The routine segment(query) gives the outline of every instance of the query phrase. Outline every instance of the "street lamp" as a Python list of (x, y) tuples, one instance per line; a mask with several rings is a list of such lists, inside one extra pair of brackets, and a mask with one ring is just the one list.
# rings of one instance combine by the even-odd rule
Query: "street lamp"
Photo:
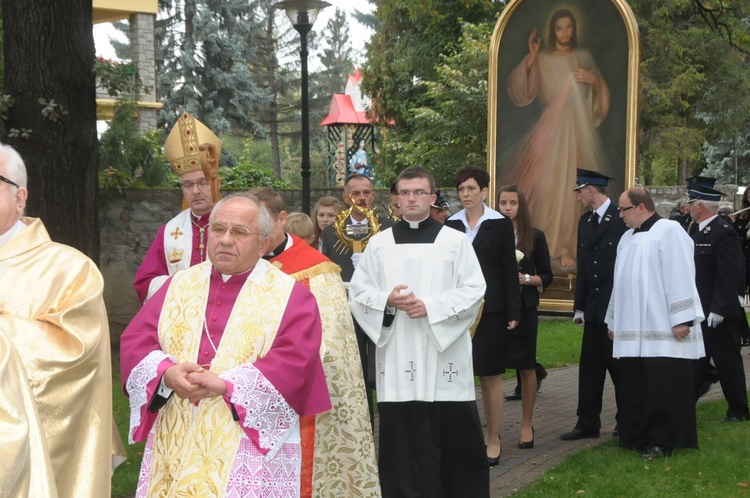
[(285, 10), (290, 22), (300, 35), (301, 49), (301, 93), (302, 149), (301, 174), (302, 178), (302, 211), (310, 215), (310, 182), (311, 172), (309, 144), (310, 140), (309, 133), (308, 75), (307, 62), (308, 55), (307, 42), (307, 35), (312, 28), (319, 11), (329, 6), (328, 2), (317, 0), (286, 0), (273, 4), (275, 8)]

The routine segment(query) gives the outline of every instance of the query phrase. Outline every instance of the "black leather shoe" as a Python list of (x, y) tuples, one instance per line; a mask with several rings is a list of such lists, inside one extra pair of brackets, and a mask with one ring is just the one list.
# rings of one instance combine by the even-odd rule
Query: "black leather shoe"
[(586, 431), (577, 427), (571, 431), (563, 434), (559, 436), (559, 440), (569, 441), (578, 440), (588, 438), (598, 438), (600, 434), (598, 430), (596, 431)]
[(533, 426), (532, 429), (532, 437), (531, 441), (523, 442), (525, 441), (519, 441), (518, 446), (519, 449), (532, 449), (534, 446), (534, 434), (535, 432)]
[(487, 457), (487, 462), (489, 467), (493, 467), (499, 465), (500, 458), (502, 454), (502, 447), (497, 457)]
[(745, 420), (747, 420), (740, 417), (733, 415), (728, 415), (723, 419), (719, 422), (724, 423), (741, 422)]
[(505, 400), (511, 401), (520, 400), (522, 399), (522, 395), (519, 387), (514, 392), (510, 394), (505, 396)]
[(543, 369), (541, 373), (537, 372), (537, 392), (540, 392), (541, 388), (542, 382), (546, 378), (548, 374), (546, 370), (547, 369)]
[(617, 423), (613, 431), (612, 436), (613, 437), (619, 437), (619, 426)]
[(657, 458), (663, 458), (672, 455), (672, 449), (668, 447), (657, 445), (649, 445), (646, 449), (644, 453), (640, 454), (642, 458), (651, 460)]
[(697, 391), (696, 395), (696, 399), (700, 398), (707, 393), (710, 389), (712, 384), (708, 381), (704, 381), (700, 386)]

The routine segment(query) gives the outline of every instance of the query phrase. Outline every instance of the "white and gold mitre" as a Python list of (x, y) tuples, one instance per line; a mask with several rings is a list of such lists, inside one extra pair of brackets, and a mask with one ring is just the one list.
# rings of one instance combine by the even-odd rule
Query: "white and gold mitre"
[(216, 153), (216, 157), (220, 157), (222, 142), (209, 128), (193, 116), (186, 112), (181, 114), (168, 136), (164, 148), (164, 155), (169, 162), (174, 172), (179, 176), (191, 172), (201, 170), (201, 156), (199, 146), (205, 143), (210, 143), (214, 145)]

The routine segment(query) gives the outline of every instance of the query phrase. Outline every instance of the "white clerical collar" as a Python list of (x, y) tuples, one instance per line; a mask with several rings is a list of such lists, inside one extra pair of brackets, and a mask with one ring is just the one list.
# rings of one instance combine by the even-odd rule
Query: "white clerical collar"
[(418, 229), (420, 224), (430, 217), (429, 213), (428, 216), (418, 221), (412, 221), (404, 219), (403, 221), (407, 222), (408, 223), (410, 228), (413, 229)]
[(0, 246), (2, 246), (11, 239), (14, 235), (18, 233), (27, 226), (19, 220), (4, 233), (0, 237)]
[(611, 203), (611, 201), (608, 197), (605, 202), (598, 208), (594, 211), (598, 214), (600, 224), (603, 219)]
[(283, 251), (282, 252), (287, 250), (291, 248), (293, 244), (293, 238), (287, 234), (287, 237), (285, 246)]
[(190, 215), (192, 219), (196, 221), (200, 221), (202, 219), (208, 214), (210, 214), (210, 212), (203, 215), (199, 215), (192, 211), (192, 209), (190, 209)]
[(699, 223), (698, 228), (699, 231), (703, 230), (704, 228), (718, 216), (718, 214), (716, 214), (705, 220)]
[(254, 269), (254, 267), (250, 268), (250, 269), (240, 273), (236, 274), (223, 274), (220, 272), (214, 267), (214, 270), (220, 275), (222, 279), (225, 283), (231, 278), (235, 276), (243, 275), (250, 272)]

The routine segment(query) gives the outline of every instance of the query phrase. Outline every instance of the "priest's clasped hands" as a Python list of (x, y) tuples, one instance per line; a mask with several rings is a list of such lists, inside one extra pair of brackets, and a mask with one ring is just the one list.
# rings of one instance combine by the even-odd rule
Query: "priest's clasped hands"
[(164, 384), (175, 392), (178, 396), (189, 399), (191, 403), (197, 403), (203, 399), (221, 396), (227, 392), (226, 384), (216, 374), (196, 363), (188, 362), (182, 362), (168, 368), (164, 374)]
[(413, 292), (407, 291), (408, 285), (401, 284), (394, 287), (387, 300), (387, 305), (393, 307), (406, 313), (408, 317), (413, 319), (427, 317), (427, 312), (424, 302), (416, 297)]

